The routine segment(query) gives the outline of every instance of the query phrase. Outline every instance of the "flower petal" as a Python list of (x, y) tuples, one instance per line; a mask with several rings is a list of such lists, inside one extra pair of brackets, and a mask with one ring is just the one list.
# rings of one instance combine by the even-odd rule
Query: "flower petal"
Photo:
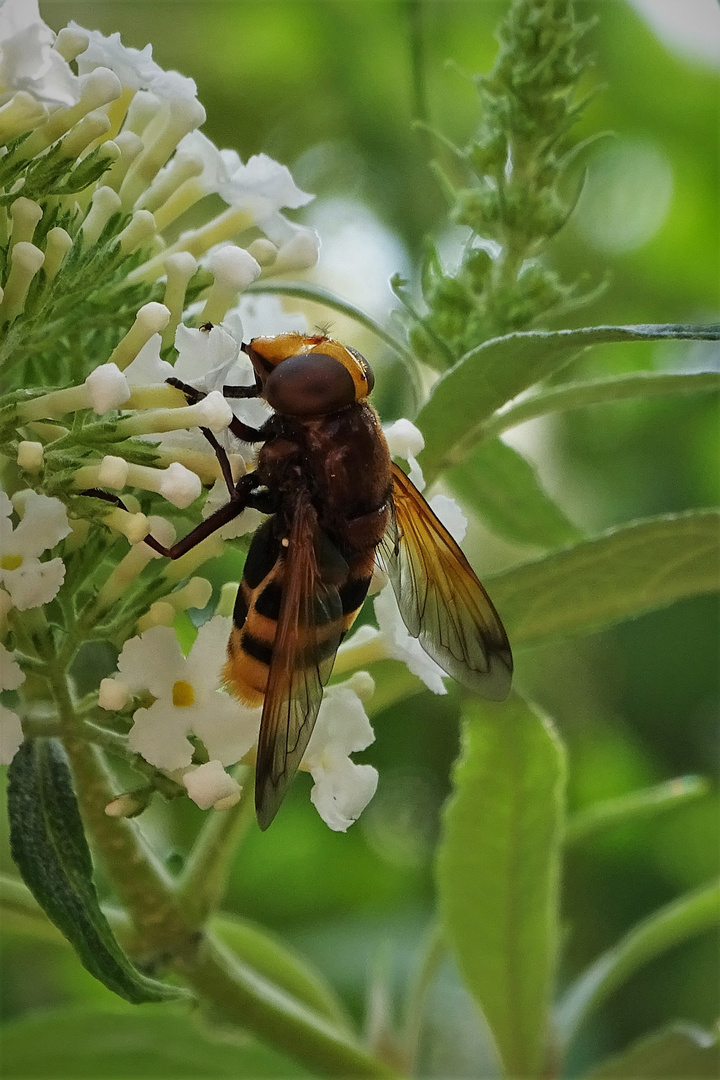
[(262, 708), (250, 708), (226, 693), (217, 691), (203, 700), (205, 707), (194, 714), (192, 719), (193, 731), (203, 742), (211, 758), (216, 759), (224, 765), (231, 765), (240, 761), (258, 741), (259, 730)]
[(24, 682), (26, 677), (13, 655), (4, 645), (0, 643), (0, 690), (16, 690)]
[(334, 831), (345, 832), (357, 819), (375, 794), (378, 781), (378, 773), (372, 766), (356, 764), (346, 757), (334, 762), (330, 769), (321, 769), (311, 770), (315, 782), (310, 795), (311, 801), (326, 824)]
[(184, 676), (197, 691), (213, 692), (220, 687), (222, 680), (222, 670), (226, 660), (227, 644), (232, 628), (232, 618), (216, 615), (201, 626), (186, 661), (186, 672)]
[(9, 549), (14, 554), (36, 558), (45, 551), (51, 549), (71, 532), (65, 507), (59, 499), (39, 494), (29, 489), (17, 493), (13, 500), (15, 505), (23, 507), (22, 518), (13, 533)]
[(4, 706), (0, 705), (0, 764), (9, 764), (13, 758), (23, 741), (23, 730), (18, 715)]
[(118, 659), (118, 671), (121, 681), (135, 692), (146, 689), (157, 698), (172, 698), (172, 687), (176, 681), (187, 678), (187, 666), (173, 628), (166, 626), (157, 626), (150, 629), (126, 642)]
[(360, 751), (368, 747), (374, 740), (375, 736), (361, 700), (355, 691), (344, 683), (326, 688), (315, 726), (303, 759), (305, 765), (310, 771), (329, 757), (346, 756), (353, 752)]
[(24, 558), (21, 566), (14, 570), (0, 570), (0, 581), (9, 594), (15, 607), (20, 611), (44, 605), (54, 599), (62, 584), (65, 574), (65, 566), (59, 557), (44, 563), (35, 558)]
[(184, 773), (183, 782), (191, 799), (202, 809), (208, 809), (219, 802), (223, 802), (225, 808), (235, 802), (239, 800), (241, 789), (237, 783), (224, 769), (220, 761), (212, 760)]
[(387, 649), (390, 656), (405, 663), (409, 670), (424, 682), (431, 691), (439, 695), (447, 693), (443, 680), (445, 674), (443, 670), (422, 648), (418, 640), (410, 636), (403, 622), (392, 588), (388, 586), (377, 595), (374, 601), (375, 613), (379, 628), (385, 639)]
[(191, 764), (193, 751), (192, 745), (187, 738), (188, 730), (178, 723), (185, 711), (174, 707), (167, 699), (155, 701), (148, 709), (142, 708), (137, 710), (134, 715), (134, 722), (128, 737), (128, 744), (133, 751), (140, 754), (147, 762), (158, 768), (168, 771), (184, 768)]

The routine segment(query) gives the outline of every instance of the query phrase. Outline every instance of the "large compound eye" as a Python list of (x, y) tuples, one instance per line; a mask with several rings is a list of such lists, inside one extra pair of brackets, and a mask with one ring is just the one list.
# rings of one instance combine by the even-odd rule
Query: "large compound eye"
[(290, 357), (280, 363), (267, 378), (264, 387), (264, 396), (269, 405), (278, 413), (290, 416), (305, 416), (322, 415), (338, 411), (352, 404), (356, 399), (354, 382), (348, 370), (337, 359), (327, 354), (314, 352)]

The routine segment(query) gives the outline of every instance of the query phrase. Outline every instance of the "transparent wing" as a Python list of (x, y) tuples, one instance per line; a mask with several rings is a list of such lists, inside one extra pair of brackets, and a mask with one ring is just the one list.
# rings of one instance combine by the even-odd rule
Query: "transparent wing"
[(502, 623), (491, 601), (458, 545), (411, 482), (397, 466), (393, 465), (393, 496), (394, 510), (389, 527), (378, 551), (395, 593), (403, 620), (410, 634), (418, 638), (426, 652), (449, 674), (465, 686), (490, 699), (503, 700), (509, 693), (513, 668), (511, 649)]
[(318, 525), (316, 514), (307, 496), (302, 494), (296, 507), (288, 544), (281, 604), (262, 717), (257, 755), (255, 803), (259, 825), (263, 830), (270, 824), (301, 761), (311, 734), (342, 636), (342, 606), (339, 591), (348, 574), (347, 564)]

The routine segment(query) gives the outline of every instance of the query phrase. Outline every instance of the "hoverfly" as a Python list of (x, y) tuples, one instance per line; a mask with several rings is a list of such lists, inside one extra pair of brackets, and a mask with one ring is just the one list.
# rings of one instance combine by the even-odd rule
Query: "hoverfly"
[[(304, 755), (340, 643), (364, 603), (377, 554), (391, 581), (406, 628), (447, 673), (487, 698), (502, 701), (509, 692), (513, 665), (509, 642), (498, 614), (462, 552), (407, 476), (393, 464), (376, 413), (366, 401), (375, 379), (363, 355), (323, 335), (284, 334), (255, 338), (244, 348), (256, 373), (254, 386), (223, 388), (227, 397), (261, 397), (275, 411), (258, 430), (235, 418), (229, 428), (242, 441), (261, 443), (254, 468), (234, 483), (227, 456), (209, 431), (202, 429), (217, 453), (230, 496), (228, 503), (169, 549), (148, 536), (145, 541), (160, 553), (175, 559), (250, 506), (270, 515), (252, 538), (235, 605), (225, 673), (227, 685), (244, 703), (263, 706), (256, 765), (255, 809), (261, 830), (269, 826)], [(195, 401), (203, 395), (174, 379), (167, 380)]]

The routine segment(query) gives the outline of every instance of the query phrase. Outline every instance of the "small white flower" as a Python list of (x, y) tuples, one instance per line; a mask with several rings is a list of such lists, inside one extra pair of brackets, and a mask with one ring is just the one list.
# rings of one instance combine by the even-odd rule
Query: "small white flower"
[(233, 336), (220, 326), (214, 326), (209, 330), (189, 328), (182, 323), (178, 325), (175, 337), (175, 346), (178, 352), (178, 357), (173, 368), (173, 375), (198, 390), (207, 393), (216, 390), (222, 390), (222, 386), (227, 382), (229, 373), (238, 360), (239, 344)]
[(158, 493), (178, 508), (182, 509), (186, 508), (199, 497), (202, 491), (202, 484), (198, 475), (190, 470), (179, 462), (172, 462), (162, 473), (162, 477), (158, 489)]
[(132, 91), (150, 91), (160, 99), (169, 102), (194, 99), (197, 95), (197, 87), (193, 80), (173, 71), (166, 72), (152, 57), (152, 45), (148, 44), (141, 50), (123, 45), (119, 32), (104, 37), (99, 31), (88, 31), (71, 20), (69, 29), (86, 34), (89, 40), (86, 50), (77, 57), (79, 74), (86, 74), (98, 67), (106, 67), (113, 71), (125, 89)]
[(345, 831), (356, 820), (372, 798), (377, 788), (378, 774), (372, 766), (355, 764), (349, 754), (366, 749), (374, 740), (374, 734), (360, 698), (353, 688), (353, 679), (348, 682), (327, 688), (319, 711), (317, 720), (302, 762), (302, 768), (310, 772), (314, 781), (310, 799), (321, 817), (333, 831)]
[(174, 372), (173, 366), (160, 358), (160, 351), (162, 344), (162, 337), (161, 333), (154, 333), (140, 350), (134, 359), (123, 372), (130, 387), (141, 386), (149, 386), (163, 384)]
[(225, 289), (235, 294), (243, 292), (257, 279), (261, 272), (261, 268), (254, 257), (245, 249), (232, 244), (227, 244), (212, 251), (205, 261), (205, 265), (213, 274), (215, 281), (215, 286)]
[(121, 372), (115, 363), (106, 363), (94, 369), (86, 378), (85, 385), (88, 391), (91, 407), (99, 416), (113, 409), (118, 409), (131, 397), (131, 391), (125, 374)]
[(176, 154), (172, 161), (159, 175), (158, 180), (162, 180), (169, 170), (188, 160), (200, 161), (203, 168), (196, 180), (208, 194), (219, 194), (220, 187), (228, 184), (234, 171), (242, 165), (236, 152), (231, 150), (219, 150), (209, 138), (196, 129), (184, 136), (178, 144)]
[(103, 709), (109, 711), (114, 711), (122, 709), (126, 705), (130, 698), (130, 692), (128, 687), (120, 681), (112, 678), (105, 678), (101, 680), (98, 697), (98, 706)]
[(195, 642), (187, 657), (183, 655), (173, 629), (165, 626), (157, 626), (126, 642), (118, 661), (118, 678), (131, 692), (148, 691), (156, 700), (147, 708), (137, 709), (129, 736), (129, 746), (156, 767), (171, 771), (184, 768), (191, 764), (193, 748), (187, 736), (192, 733), (202, 740), (211, 758), (225, 764), (234, 764), (257, 742), (260, 711), (248, 709), (219, 689), (232, 619), (216, 616), (200, 628)]
[(382, 429), (392, 457), (399, 457), (406, 461), (410, 467), (409, 478), (414, 485), (421, 491), (424, 489), (425, 483), (422, 470), (416, 459), (417, 454), (421, 452), (425, 444), (424, 437), (418, 428), (407, 419), (400, 419)]
[(282, 207), (296, 209), (312, 201), (313, 196), (300, 190), (295, 183), (288, 168), (264, 154), (251, 156), (246, 165), (242, 165), (237, 158), (237, 167), (233, 169), (234, 159), (225, 152), (225, 167), (230, 176), (218, 185), (218, 194), (231, 206), (248, 206), (260, 225)]
[(199, 425), (205, 427), (216, 433), (224, 431), (232, 421), (233, 413), (230, 405), (220, 390), (213, 390), (196, 405)]
[(191, 799), (203, 810), (213, 807), (220, 810), (228, 808), (239, 801), (242, 790), (236, 781), (225, 770), (219, 760), (212, 760), (197, 767), (192, 767), (183, 774), (182, 781)]
[[(9, 764), (23, 741), (23, 733), (18, 714), (0, 704), (0, 764)], [(16, 690), (25, 680), (25, 676), (12, 654), (0, 643), (0, 690)]]
[(26, 91), (42, 104), (52, 107), (76, 105), (80, 98), (80, 83), (68, 64), (52, 46), (55, 40), (55, 34), (40, 17), (38, 0), (5, 0), (0, 6), (0, 104), (4, 104), (15, 91)]
[(0, 492), (0, 582), (10, 595), (14, 605), (20, 610), (41, 606), (51, 601), (56, 595), (64, 579), (65, 567), (60, 557), (42, 563), (38, 556), (53, 547), (71, 531), (64, 506), (59, 500), (27, 490), (15, 496), (16, 506), (24, 505), (24, 512), (18, 525), (13, 528), (10, 518), (14, 506), (4, 491)]
[(84, 33), (88, 38), (88, 46), (77, 58), (79, 74), (86, 74), (98, 67), (106, 67), (112, 70), (120, 80), (124, 88), (132, 90), (147, 89), (156, 77), (162, 74), (162, 70), (152, 57), (152, 45), (148, 44), (141, 50), (123, 46), (119, 32), (106, 36), (95, 30), (88, 30), (71, 21), (68, 25), (71, 30)]
[(447, 693), (443, 680), (445, 673), (435, 661), (425, 653), (419, 641), (409, 634), (403, 622), (392, 587), (386, 586), (375, 599), (374, 607), (379, 629), (390, 657), (404, 662), (410, 671), (424, 682), (431, 691), (440, 695)]

